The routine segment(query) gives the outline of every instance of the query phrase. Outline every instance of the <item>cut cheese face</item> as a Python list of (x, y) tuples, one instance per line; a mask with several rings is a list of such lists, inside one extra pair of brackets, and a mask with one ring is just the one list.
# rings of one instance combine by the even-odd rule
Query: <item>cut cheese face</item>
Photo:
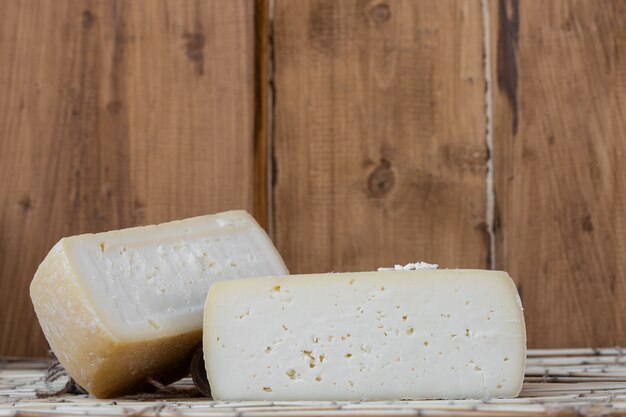
[(524, 372), (526, 341), (521, 303), (514, 284), (505, 272), (476, 270), (420, 270), (400, 271), (299, 275), (243, 279), (216, 283), (210, 289), (205, 306), (203, 343), (206, 367), (213, 397), (220, 400), (376, 400), (477, 398), (517, 396), (521, 388)]
[(248, 213), (241, 211), (233, 211), (162, 224), (65, 238), (57, 243), (38, 269), (31, 285), (31, 298), (44, 333), (59, 360), (77, 382), (95, 396), (104, 398), (146, 388), (142, 384), (149, 378), (165, 383), (186, 373), (187, 363), (195, 345), (201, 341), (202, 314), (205, 298), (211, 284), (219, 280), (273, 274), (288, 274), (287, 269), (267, 235)]

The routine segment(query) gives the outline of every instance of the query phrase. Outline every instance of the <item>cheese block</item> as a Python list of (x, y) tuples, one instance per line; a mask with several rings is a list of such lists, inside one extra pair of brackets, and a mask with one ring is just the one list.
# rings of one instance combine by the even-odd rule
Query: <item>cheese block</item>
[(216, 281), (234, 278), (288, 273), (283, 261), (266, 234), (250, 215), (243, 211), (233, 211), (162, 224), (101, 233), (80, 235), (62, 239), (55, 245), (39, 267), (30, 286), (30, 294), (42, 329), (53, 351), (70, 376), (91, 394), (102, 399), (148, 389), (152, 380), (167, 384), (185, 375), (195, 346), (201, 342), (203, 307), (209, 287)]
[(213, 397), (220, 400), (398, 400), (516, 397), (521, 389), (524, 372), (526, 341), (521, 302), (513, 282), (505, 272), (477, 270), (417, 270), (413, 271), (371, 272), (280, 276), (252, 278), (216, 283), (210, 288), (205, 307), (203, 346), (207, 373)]

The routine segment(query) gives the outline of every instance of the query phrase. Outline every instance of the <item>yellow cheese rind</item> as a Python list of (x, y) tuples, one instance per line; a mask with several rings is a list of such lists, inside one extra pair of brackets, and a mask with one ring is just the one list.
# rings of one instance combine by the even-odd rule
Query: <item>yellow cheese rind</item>
[[(38, 268), (30, 287), (31, 298), (42, 329), (52, 349), (69, 374), (83, 387), (91, 393), (93, 389), (93, 376), (102, 365), (100, 352), (108, 350), (116, 341), (110, 333), (102, 324), (89, 304), (78, 282), (63, 248), (64, 240), (60, 240), (53, 248)], [(74, 325), (68, 326), (68, 321)]]

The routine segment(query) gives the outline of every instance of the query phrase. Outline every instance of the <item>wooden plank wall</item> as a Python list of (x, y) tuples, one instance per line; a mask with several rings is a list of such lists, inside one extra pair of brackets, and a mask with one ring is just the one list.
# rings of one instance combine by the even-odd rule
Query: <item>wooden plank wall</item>
[(44, 355), (47, 348), (28, 298), (28, 286), (36, 267), (53, 244), (62, 236), (158, 222), (234, 208), (252, 209), (253, 144), (251, 140), (253, 129), (253, 4), (247, 1), (170, 1), (147, 3), (116, 1), (34, 1), (2, 2), (0, 16), (0, 275), (0, 355)]
[(530, 347), (626, 345), (626, 210), (623, 160), (626, 143), (626, 5), (618, 0), (529, 2), (506, 0), (235, 0), (170, 0), (138, 4), (115, 0), (24, 1), (0, 3), (0, 327), (0, 355), (42, 355), (46, 349), (26, 292), (35, 267), (61, 236), (157, 222), (233, 208), (247, 208), (268, 228), (292, 272), (360, 270), (423, 259), (449, 267), (495, 267), (508, 270), (518, 283), (524, 300)]
[[(626, 47), (626, 4), (614, 1), (582, 2), (559, 0), (550, 2), (484, 1), (305, 1), (276, 0), (274, 27), (275, 86), (274, 139), (274, 238), (292, 271), (353, 270), (423, 259), (451, 267), (490, 267), (508, 270), (518, 283), (526, 309), (529, 347), (608, 346), (626, 343), (626, 310), (624, 170), (620, 163), (625, 147)], [(494, 188), (487, 189), (486, 160), (492, 154)], [(485, 206), (487, 191), (495, 203), (490, 224)], [(483, 73), (483, 52), (490, 65), (488, 74)], [(493, 254), (490, 250), (489, 228), (494, 234)]]
[(530, 346), (605, 346), (626, 345), (626, 188), (623, 160), (626, 154), (626, 3), (619, 1), (576, 2), (563, 0), (546, 2), (491, 2), (492, 51), (493, 49), (495, 191), (497, 199), (497, 266), (510, 272), (518, 280), (525, 306)]
[(486, 162), (481, 8), (479, 1), (406, 1), (386, 2), (313, 0), (304, 2), (277, 1), (274, 13), (274, 78), (275, 92), (274, 133), (274, 240), (293, 272), (369, 270), (381, 266), (425, 260), (452, 267), (488, 267), (489, 241), (486, 225)]

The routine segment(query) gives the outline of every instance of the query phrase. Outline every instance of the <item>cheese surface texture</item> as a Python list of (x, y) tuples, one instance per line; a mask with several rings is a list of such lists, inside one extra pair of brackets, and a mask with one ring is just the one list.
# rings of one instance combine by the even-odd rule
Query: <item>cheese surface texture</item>
[(517, 397), (522, 385), (526, 348), (525, 328), (521, 304), (515, 285), (505, 272), (476, 270), (417, 270), (300, 275), (243, 279), (216, 283), (210, 288), (205, 307), (203, 343), (206, 368), (213, 397), (220, 400), (377, 400)]
[(201, 341), (203, 308), (209, 287), (216, 281), (242, 277), (288, 273), (283, 261), (266, 234), (250, 215), (243, 211), (232, 211), (162, 224), (95, 234), (86, 234), (62, 239), (55, 245), (39, 267), (30, 286), (31, 297), (43, 331), (54, 352), (71, 377), (96, 397), (110, 397), (144, 389), (150, 378), (165, 384), (185, 375), (195, 346)]

